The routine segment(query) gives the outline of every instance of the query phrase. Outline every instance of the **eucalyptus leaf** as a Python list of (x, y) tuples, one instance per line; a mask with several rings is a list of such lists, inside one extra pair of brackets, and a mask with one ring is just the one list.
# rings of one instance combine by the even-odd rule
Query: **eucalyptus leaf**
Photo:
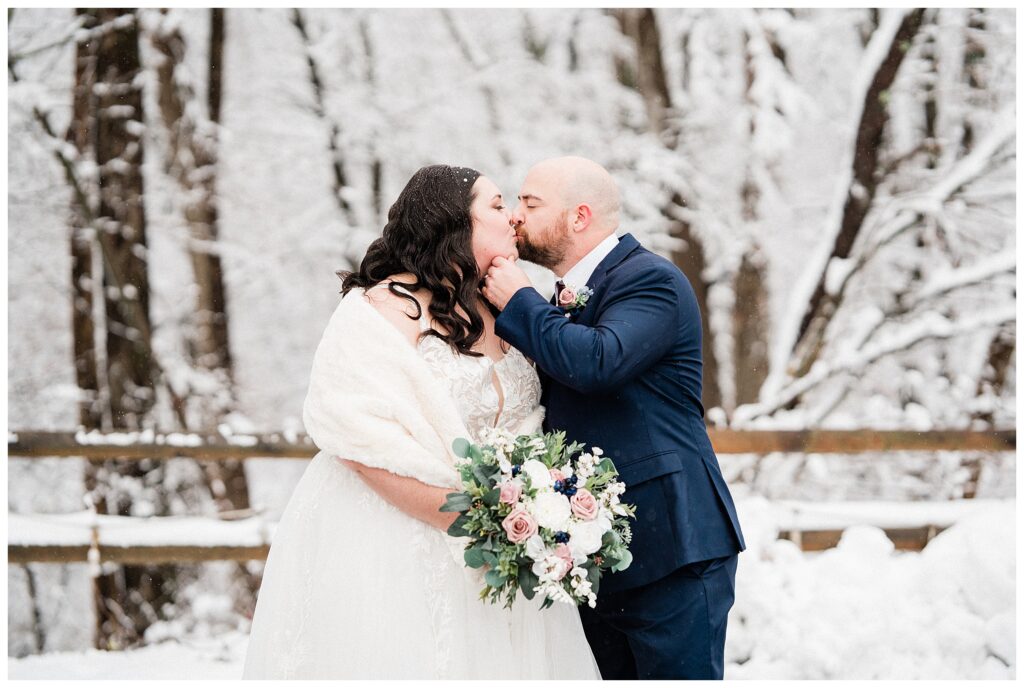
[(461, 493), (450, 493), (446, 495), (446, 502), (440, 507), (439, 511), (444, 512), (463, 512), (469, 510), (472, 504), (472, 501), (468, 494)]
[(485, 558), (483, 553), (479, 548), (473, 547), (466, 550), (464, 554), (464, 559), (467, 566), (474, 569), (482, 567), (485, 563)]
[(493, 588), (499, 588), (506, 582), (506, 576), (500, 573), (495, 569), (491, 568), (486, 572), (484, 579), (486, 583)]
[(469, 454), (470, 449), (472, 445), (466, 438), (455, 438), (452, 445), (454, 454), (461, 458), (466, 458)]
[(464, 537), (467, 533), (463, 527), (471, 521), (465, 514), (460, 514), (447, 530), (447, 535), (454, 537)]
[(539, 583), (539, 579), (528, 566), (520, 566), (518, 576), (519, 585), (526, 599), (532, 600), (536, 594), (534, 589)]
[(609, 569), (613, 572), (621, 571), (629, 567), (633, 558), (629, 550), (623, 548), (621, 552), (621, 558)]
[(599, 592), (600, 582), (602, 575), (599, 567), (594, 566), (588, 568), (587, 578), (591, 585), (591, 590), (595, 595)]
[(479, 485), (486, 488), (491, 486), (490, 475), (487, 469), (483, 466), (478, 464), (473, 466), (473, 475)]
[(500, 488), (494, 488), (484, 495), (483, 500), (484, 504), (490, 507), (494, 507), (498, 505), (500, 498)]

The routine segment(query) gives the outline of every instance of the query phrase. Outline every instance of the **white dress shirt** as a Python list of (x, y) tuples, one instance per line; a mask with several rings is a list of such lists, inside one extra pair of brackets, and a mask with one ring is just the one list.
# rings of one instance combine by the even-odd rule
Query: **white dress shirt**
[(562, 282), (575, 289), (585, 286), (599, 264), (616, 246), (620, 241), (614, 233), (607, 237), (582, 258), (561, 277)]

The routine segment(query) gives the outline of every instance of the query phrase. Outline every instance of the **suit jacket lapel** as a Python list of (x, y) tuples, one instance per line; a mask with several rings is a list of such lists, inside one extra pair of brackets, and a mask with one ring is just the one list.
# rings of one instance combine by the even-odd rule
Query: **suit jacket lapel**
[(640, 247), (639, 243), (632, 235), (627, 233), (620, 238), (618, 243), (615, 247), (596, 267), (587, 282), (587, 287), (594, 289), (606, 275), (609, 271), (622, 262), (627, 256)]

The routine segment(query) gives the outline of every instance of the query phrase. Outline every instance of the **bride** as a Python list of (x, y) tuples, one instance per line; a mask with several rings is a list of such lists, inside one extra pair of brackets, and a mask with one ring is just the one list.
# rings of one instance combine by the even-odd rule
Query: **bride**
[(472, 169), (435, 165), (417, 170), (391, 208), (381, 237), (371, 244), (358, 270), (343, 276), (342, 298), (317, 349), (304, 411), (306, 429), (321, 450), (305, 470), (274, 533), (253, 620), (242, 678), (600, 679), (576, 609), (559, 603), (541, 612), (539, 596), (530, 601), (520, 595), (511, 610), (479, 600), (483, 579), (462, 562), (463, 541), (445, 534), (456, 515), (438, 510), (457, 483), (450, 443), (459, 435), (477, 442), (494, 426), (525, 434), (541, 428), (540, 384), (530, 361), (495, 337), (493, 316), (479, 293), (479, 280), (494, 257), (515, 255), (515, 234), (496, 184)]

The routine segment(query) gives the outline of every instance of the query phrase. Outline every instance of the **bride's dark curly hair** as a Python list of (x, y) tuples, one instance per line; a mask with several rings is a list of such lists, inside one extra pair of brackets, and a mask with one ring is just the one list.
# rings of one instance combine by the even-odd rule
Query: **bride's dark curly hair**
[[(411, 301), (416, 308), (415, 320), (422, 316), (422, 308), (415, 298), (394, 288), (396, 283), (413, 292), (425, 287), (432, 295), (428, 309), (434, 320), (445, 328), (447, 335), (431, 327), (420, 336), (435, 335), (468, 356), (482, 356), (470, 348), (484, 335), (484, 323), (478, 312), (480, 274), (471, 248), (472, 226), (470, 207), (475, 197), (472, 188), (481, 173), (468, 168), (443, 165), (432, 165), (420, 168), (412, 177), (388, 211), (388, 220), (381, 237), (372, 241), (357, 271), (336, 273), (342, 278), (342, 295), (357, 287), (368, 289), (398, 273), (411, 273), (415, 279), (414, 283), (392, 282), (387, 286), (391, 293)], [(456, 306), (469, 317), (461, 315)]]

